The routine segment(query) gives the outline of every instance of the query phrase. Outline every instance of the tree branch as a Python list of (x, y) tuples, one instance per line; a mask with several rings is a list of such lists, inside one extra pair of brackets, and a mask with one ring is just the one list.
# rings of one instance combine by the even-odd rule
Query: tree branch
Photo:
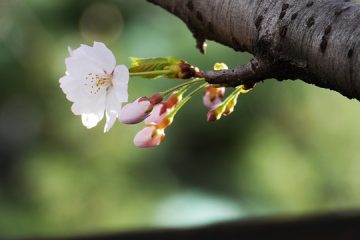
[(266, 79), (268, 75), (269, 70), (271, 69), (270, 65), (263, 62), (260, 62), (256, 59), (252, 59), (250, 62), (244, 65), (241, 65), (233, 69), (224, 70), (216, 71), (215, 70), (205, 71), (202, 73), (208, 83), (215, 84), (226, 84), (226, 86), (230, 86), (234, 87), (240, 85), (249, 85), (251, 86), (258, 82)]
[(191, 239), (202, 240), (233, 240), (237, 239), (252, 240), (266, 239), (289, 240), (340, 240), (356, 240), (360, 239), (360, 215), (353, 213), (335, 213), (331, 214), (289, 219), (272, 219), (237, 221), (212, 225), (203, 227), (182, 229), (161, 229), (149, 231), (128, 232), (108, 234), (102, 234), (62, 237), (42, 237), (28, 238), (25, 240), (116, 240), (187, 240)]
[(360, 6), (348, 0), (275, 0), (271, 1), (257, 0), (147, 0), (164, 8), (184, 21), (196, 39), (198, 48), (203, 49), (203, 42), (207, 39), (216, 41), (232, 48), (237, 51), (245, 51), (253, 54), (257, 62), (266, 63), (257, 70), (252, 72), (249, 64), (233, 69), (238, 75), (231, 71), (223, 72), (227, 76), (213, 72), (206, 72), (208, 82), (222, 83), (232, 85), (250, 81), (254, 82), (271, 78), (280, 80), (291, 79), (301, 79), (306, 82), (320, 87), (334, 90), (350, 98), (360, 99)]

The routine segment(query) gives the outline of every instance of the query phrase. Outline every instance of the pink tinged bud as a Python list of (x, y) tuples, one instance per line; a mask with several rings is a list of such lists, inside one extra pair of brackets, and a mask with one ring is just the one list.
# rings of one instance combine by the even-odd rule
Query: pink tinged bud
[(150, 147), (154, 147), (160, 145), (162, 141), (163, 141), (165, 136), (164, 129), (160, 129), (155, 127), (156, 126), (147, 126), (137, 133), (134, 139), (134, 144), (138, 147), (145, 148)]
[(217, 112), (213, 110), (211, 111), (209, 111), (207, 115), (207, 121), (211, 122), (219, 120), (221, 118), (222, 114), (220, 114)]
[(203, 97), (203, 104), (210, 109), (214, 108), (217, 104), (218, 105), (222, 102), (222, 98), (217, 97), (212, 99), (211, 99), (209, 94), (205, 93), (205, 95)]
[(209, 85), (209, 86), (205, 88), (205, 94), (204, 92), (203, 102), (205, 106), (211, 109), (215, 106), (222, 102), (225, 92), (225, 87), (222, 87), (216, 88), (211, 85)]
[(208, 112), (207, 117), (207, 121), (209, 121), (210, 122), (219, 120), (222, 116), (225, 110), (225, 106), (222, 104), (218, 104), (220, 105), (215, 106)]
[(154, 125), (159, 124), (166, 115), (167, 113), (167, 109), (165, 104), (163, 103), (159, 103), (154, 106), (150, 114), (144, 121), (146, 125)]
[(215, 111), (209, 111), (207, 114), (207, 120), (208, 122), (212, 122), (218, 120), (214, 112)]
[(134, 124), (138, 123), (142, 121), (150, 115), (150, 111), (152, 110), (152, 105), (147, 97), (140, 97), (133, 102), (125, 105), (120, 111), (118, 118), (122, 123), (127, 124)]

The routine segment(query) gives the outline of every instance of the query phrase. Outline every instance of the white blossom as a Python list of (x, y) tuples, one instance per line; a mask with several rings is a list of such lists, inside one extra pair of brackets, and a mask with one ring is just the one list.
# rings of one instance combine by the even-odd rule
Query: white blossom
[(96, 126), (102, 119), (105, 112), (106, 122), (104, 132), (108, 132), (115, 122), (118, 117), (122, 104), (128, 101), (128, 89), (129, 71), (125, 65), (116, 65), (116, 61), (112, 52), (102, 43), (98, 42), (94, 42), (93, 46), (82, 45), (78, 48), (70, 52), (70, 56), (65, 60), (66, 68), (66, 75), (60, 79), (60, 86), (66, 95), (67, 99), (73, 102), (71, 109), (75, 115), (81, 115), (83, 125), (89, 128)]

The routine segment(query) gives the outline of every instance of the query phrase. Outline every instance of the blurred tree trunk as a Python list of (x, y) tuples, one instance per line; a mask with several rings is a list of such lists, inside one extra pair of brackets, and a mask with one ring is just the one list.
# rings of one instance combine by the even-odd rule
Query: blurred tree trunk
[(360, 240), (360, 217), (359, 212), (357, 214), (353, 213), (345, 213), (331, 214), (319, 216), (311, 216), (303, 218), (291, 219), (282, 219), (248, 220), (218, 224), (198, 228), (180, 229), (170, 229), (122, 233), (104, 234), (94, 235), (50, 238), (48, 237), (41, 238), (41, 237), (30, 238), (26, 240), (121, 240), (262, 240), (266, 239), (289, 240)]
[(225, 72), (219, 73), (211, 71), (205, 72), (205, 77), (209, 83), (229, 83), (229, 85), (250, 84), (272, 78), (280, 80), (291, 79), (301, 79), (306, 82), (320, 87), (334, 90), (349, 98), (360, 99), (360, 6), (348, 0), (221, 0), (148, 0), (164, 8), (184, 21), (196, 39), (198, 48), (203, 51), (203, 44), (206, 39), (213, 40), (230, 47), (237, 51), (245, 51), (254, 54), (254, 60), (250, 63)]

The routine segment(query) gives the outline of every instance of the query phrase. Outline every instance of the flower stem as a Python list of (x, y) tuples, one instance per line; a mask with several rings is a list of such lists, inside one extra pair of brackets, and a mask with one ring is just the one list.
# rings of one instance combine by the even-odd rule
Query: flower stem
[(196, 78), (198, 79), (194, 79), (194, 80), (183, 83), (176, 86), (167, 90), (166, 91), (161, 93), (163, 97), (164, 97), (170, 94), (175, 91), (184, 87), (191, 86), (193, 84), (204, 81), (204, 78)]
[(208, 83), (205, 83), (199, 86), (194, 90), (187, 95), (175, 108), (167, 117), (168, 118), (173, 118), (175, 115), (184, 104), (195, 94), (202, 89), (207, 86)]
[(237, 98), (240, 94), (241, 93), (241, 89), (242, 88), (238, 87), (231, 93), (230, 94), (220, 105), (222, 106), (226, 106), (233, 98)]
[(153, 71), (141, 72), (129, 73), (130, 76), (141, 76), (158, 75), (163, 75), (170, 74), (174, 72), (173, 70), (156, 70), (158, 71)]

